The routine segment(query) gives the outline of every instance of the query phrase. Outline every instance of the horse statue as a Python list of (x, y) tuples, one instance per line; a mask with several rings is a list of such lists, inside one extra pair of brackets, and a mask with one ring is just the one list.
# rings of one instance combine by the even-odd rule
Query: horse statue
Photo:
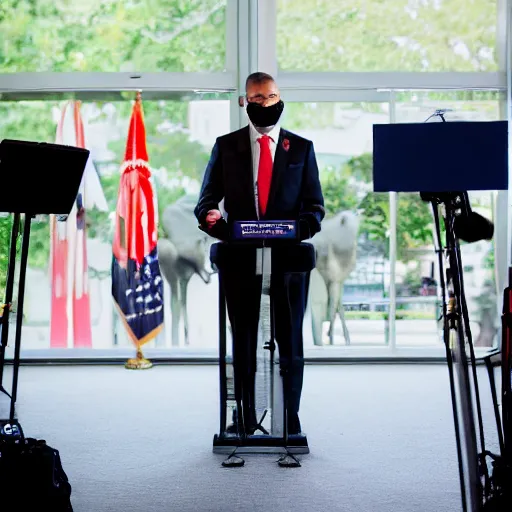
[[(340, 315), (345, 343), (350, 345), (350, 337), (344, 316), (343, 297), (343, 284), (356, 266), (356, 258), (359, 221), (356, 213), (349, 211), (343, 211), (322, 222), (322, 230), (310, 241), (316, 249), (316, 270), (321, 279), (317, 279), (312, 275), (312, 285), (310, 289), (310, 302), (314, 345), (322, 346), (323, 323), (326, 319), (329, 323), (329, 344), (334, 344), (334, 326), (336, 315)], [(325, 300), (325, 290), (327, 294), (327, 300)]]
[(197, 197), (192, 195), (185, 195), (164, 209), (161, 222), (167, 238), (158, 238), (158, 255), (161, 272), (170, 285), (171, 295), (171, 307), (172, 329), (171, 334), (172, 346), (179, 346), (179, 325), (183, 318), (185, 345), (189, 345), (189, 329), (187, 309), (187, 291), (189, 282), (193, 275), (197, 274), (205, 284), (209, 284), (213, 273), (206, 270), (207, 256), (209, 248), (213, 240), (203, 232), (199, 230), (197, 220), (194, 214), (194, 209), (197, 202)]

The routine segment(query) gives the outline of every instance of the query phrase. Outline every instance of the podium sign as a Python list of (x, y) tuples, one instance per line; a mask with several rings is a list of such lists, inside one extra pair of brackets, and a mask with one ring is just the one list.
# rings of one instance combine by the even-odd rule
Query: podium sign
[(293, 240), (297, 238), (297, 234), (296, 221), (238, 221), (233, 223), (233, 231), (232, 235), (233, 239), (238, 241), (243, 240), (268, 239)]

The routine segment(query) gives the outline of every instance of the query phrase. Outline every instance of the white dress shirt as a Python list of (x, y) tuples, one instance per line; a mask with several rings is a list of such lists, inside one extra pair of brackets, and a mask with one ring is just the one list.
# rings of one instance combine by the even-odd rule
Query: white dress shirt
[[(258, 174), (260, 154), (260, 145), (258, 141), (263, 135), (262, 133), (258, 132), (251, 122), (249, 125), (252, 156), (253, 177), (256, 208), (259, 219), (258, 189), (257, 188)], [(273, 163), (274, 162), (275, 154), (280, 131), (280, 125), (276, 124), (267, 134), (270, 138), (270, 149)]]

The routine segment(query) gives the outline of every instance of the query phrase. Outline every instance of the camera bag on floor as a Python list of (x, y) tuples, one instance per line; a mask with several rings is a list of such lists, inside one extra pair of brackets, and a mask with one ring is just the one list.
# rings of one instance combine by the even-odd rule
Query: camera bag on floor
[(62, 467), (59, 451), (47, 445), (45, 441), (31, 438), (24, 438), (22, 433), (20, 436), (5, 435), (5, 425), (4, 432), (0, 431), (0, 484), (9, 503), (26, 512), (37, 511), (47, 508), (53, 512), (72, 512), (72, 506), (70, 501), (71, 489), (67, 476)]

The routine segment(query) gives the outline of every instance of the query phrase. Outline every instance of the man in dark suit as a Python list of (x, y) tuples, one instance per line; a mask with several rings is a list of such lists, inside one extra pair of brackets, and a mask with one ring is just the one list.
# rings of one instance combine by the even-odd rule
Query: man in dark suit
[[(218, 138), (213, 149), (204, 177), (199, 199), (195, 213), (201, 227), (212, 236), (228, 242), (231, 221), (256, 220), (297, 220), (300, 241), (309, 239), (319, 232), (325, 212), (316, 159), (312, 142), (281, 128), (279, 122), (284, 106), (276, 83), (270, 75), (263, 73), (253, 73), (246, 80), (246, 104), (250, 125)], [(255, 402), (255, 383), (259, 312), (262, 286), (261, 266), (268, 248), (215, 243), (217, 253), (212, 255), (219, 269), (220, 284), (224, 287), (233, 337), (233, 353), (237, 399), (241, 400), (246, 433), (253, 434), (257, 426)], [(306, 307), (310, 273), (315, 264), (315, 255), (312, 245), (298, 242), (292, 245), (276, 245), (271, 252), (271, 286), (275, 315), (275, 335), (279, 350), (279, 357), (285, 395), (288, 399), (288, 426), (290, 434), (300, 434), (301, 427), (298, 415), (304, 370), (302, 326)], [(220, 212), (219, 203), (224, 200), (224, 215)]]

